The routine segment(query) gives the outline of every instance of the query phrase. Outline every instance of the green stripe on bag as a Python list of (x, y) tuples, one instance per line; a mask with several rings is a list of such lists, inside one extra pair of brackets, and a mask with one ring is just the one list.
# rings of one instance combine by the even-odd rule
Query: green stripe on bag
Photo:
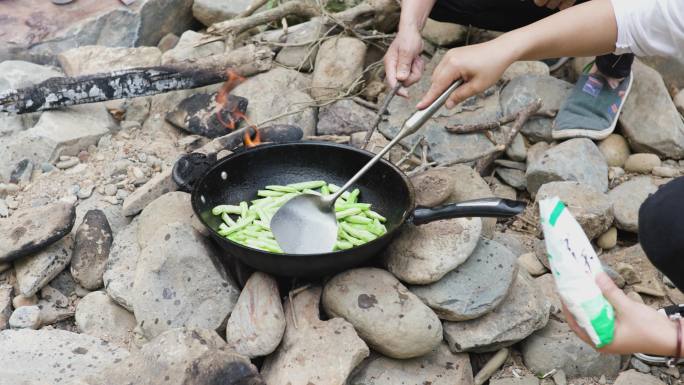
[(562, 201), (559, 201), (553, 210), (550, 216), (550, 222), (551, 226), (555, 226), (555, 224), (565, 208), (565, 206)]

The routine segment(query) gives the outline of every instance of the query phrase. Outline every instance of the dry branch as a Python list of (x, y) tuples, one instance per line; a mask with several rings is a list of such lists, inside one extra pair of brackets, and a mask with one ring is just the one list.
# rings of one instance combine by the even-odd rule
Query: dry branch
[(207, 31), (210, 34), (223, 36), (230, 35), (234, 36), (255, 27), (273, 22), (278, 21), (287, 16), (296, 16), (306, 18), (316, 17), (320, 15), (320, 11), (317, 7), (302, 1), (290, 1), (270, 10), (262, 12), (246, 17), (238, 18), (213, 24)]
[(489, 155), (480, 159), (476, 164), (475, 169), (477, 171), (482, 175), (486, 175), (491, 165), (512, 143), (515, 137), (519, 132), (530, 117), (534, 115), (542, 106), (542, 99), (537, 99), (516, 113), (515, 121), (511, 128), (507, 133), (501, 149), (492, 153)]
[[(518, 113), (507, 115), (497, 121), (474, 124), (463, 124), (448, 126), (444, 127), (449, 132), (459, 134), (473, 133), (491, 130), (500, 128), (500, 127), (516, 120)], [(555, 118), (557, 111), (553, 110), (548, 110), (546, 111), (539, 111), (534, 113), (531, 117), (538, 117)]]
[(62, 108), (68, 106), (152, 95), (171, 91), (196, 88), (222, 82), (227, 79), (227, 69), (231, 69), (243, 76), (249, 76), (269, 70), (272, 64), (273, 53), (269, 49), (247, 46), (226, 54), (215, 55), (197, 60), (180, 62), (158, 67), (137, 68), (72, 78), (53, 78), (33, 86), (16, 90), (10, 90), (0, 93), (0, 111), (12, 112), (18, 114)]

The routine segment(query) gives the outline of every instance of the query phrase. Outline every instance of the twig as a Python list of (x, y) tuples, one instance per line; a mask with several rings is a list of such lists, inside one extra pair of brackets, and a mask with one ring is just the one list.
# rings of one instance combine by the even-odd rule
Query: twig
[(373, 134), (379, 125), (382, 120), (383, 116), (387, 111), (389, 105), (392, 100), (401, 87), (401, 83), (397, 83), (395, 86), (386, 97), (377, 115), (376, 119), (371, 127), (368, 131), (365, 137), (361, 148), (364, 149), (367, 147)]
[(306, 290), (310, 287), (310, 283), (306, 285), (296, 289), (291, 290), (288, 294), (289, 301), (291, 309), (293, 325), (294, 325), (295, 329), (298, 329), (298, 325), (296, 313), (294, 305), (294, 297), (300, 293)]
[(308, 140), (312, 140), (325, 141), (337, 143), (341, 144), (350, 142), (351, 138), (350, 136), (342, 135), (322, 135), (318, 136), (307, 136), (303, 139)]
[(509, 147), (510, 147), (515, 137), (519, 132), (530, 117), (534, 115), (542, 106), (542, 99), (536, 99), (517, 113), (514, 123), (507, 135), (503, 145), (503, 149), (497, 152), (495, 152), (479, 160), (474, 168), (482, 175), (486, 174), (487, 170), (498, 156)]
[(214, 24), (207, 29), (208, 33), (214, 35), (237, 35), (252, 28), (279, 20), (287, 16), (297, 16), (307, 18), (315, 17), (320, 15), (320, 10), (316, 7), (303, 1), (290, 1), (270, 10), (246, 17), (228, 20)]
[(468, 163), (487, 157), (505, 150), (505, 145), (498, 145), (491, 148), (483, 153), (469, 157), (459, 158), (447, 161), (439, 164), (440, 166), (447, 167), (457, 164)]
[(428, 163), (428, 159), (429, 143), (425, 137), (423, 136), (420, 141), (421, 147), (421, 165), (427, 164)]
[(439, 164), (436, 162), (429, 162), (431, 163), (424, 164), (405, 174), (409, 177), (413, 176), (424, 171), (425, 171), (434, 166), (436, 166)]
[[(459, 134), (463, 134), (472, 133), (491, 130), (499, 128), (504, 125), (509, 123), (515, 121), (520, 112), (508, 115), (501, 118), (497, 121), (474, 124), (463, 124), (448, 126), (445, 127), (448, 132)], [(547, 110), (543, 111), (537, 111), (529, 117), (540, 117), (555, 118), (557, 111), (553, 110)]]
[(414, 155), (414, 153), (417, 148), (422, 142), (425, 139), (423, 135), (410, 149), (395, 165), (398, 167)]
[(353, 97), (352, 100), (358, 104), (359, 104), (367, 108), (371, 109), (375, 111), (378, 111), (380, 107), (375, 103), (370, 102), (360, 97)]
[(254, 3), (249, 7), (242, 13), (237, 16), (237, 18), (241, 18), (248, 17), (250, 16), (260, 8), (265, 5), (270, 1), (268, 0), (259, 0), (255, 3)]

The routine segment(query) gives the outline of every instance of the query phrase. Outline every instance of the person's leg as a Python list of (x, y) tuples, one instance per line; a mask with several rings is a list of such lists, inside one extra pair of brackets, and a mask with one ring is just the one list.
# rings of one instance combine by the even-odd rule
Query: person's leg
[(496, 31), (505, 32), (522, 27), (544, 18), (557, 11), (536, 6), (532, 0), (521, 1), (517, 0), (437, 0), (429, 17), (437, 21), (453, 23)]
[(644, 202), (639, 211), (639, 241), (647, 256), (654, 266), (670, 279), (680, 290), (684, 292), (684, 177), (680, 177), (664, 185)]

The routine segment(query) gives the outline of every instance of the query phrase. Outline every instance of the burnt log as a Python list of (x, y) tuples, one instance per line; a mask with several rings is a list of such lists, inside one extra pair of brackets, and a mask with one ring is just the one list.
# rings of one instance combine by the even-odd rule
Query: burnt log
[(16, 90), (10, 90), (0, 93), (0, 112), (9, 112), (19, 114), (56, 109), (74, 105), (100, 102), (112, 100), (146, 96), (178, 90), (197, 88), (222, 82), (228, 79), (228, 70), (231, 69), (239, 75), (245, 77), (269, 70), (272, 64), (273, 53), (270, 49), (247, 46), (225, 54), (215, 55), (200, 59), (175, 63), (167, 66), (127, 69), (104, 74), (99, 74), (70, 78), (52, 78), (34, 86)]
[(177, 107), (172, 111), (166, 114), (165, 119), (173, 125), (190, 133), (203, 136), (212, 139), (225, 135), (242, 121), (248, 105), (248, 100), (242, 97), (228, 94), (226, 106), (220, 106), (216, 99), (217, 93), (208, 94), (206, 93), (200, 93), (191, 96), (181, 101)]

